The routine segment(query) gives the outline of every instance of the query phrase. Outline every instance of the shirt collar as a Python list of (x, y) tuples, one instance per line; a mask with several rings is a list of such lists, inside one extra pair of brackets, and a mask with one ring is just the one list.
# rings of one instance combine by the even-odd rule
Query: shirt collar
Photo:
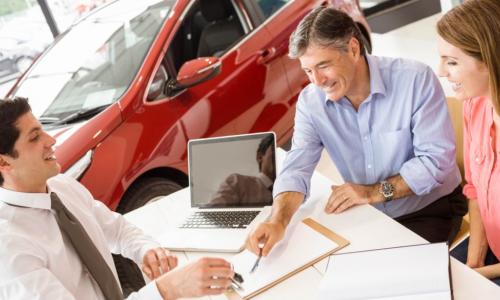
[[(365, 54), (367, 64), (369, 69), (370, 77), (370, 95), (379, 94), (386, 95), (386, 89), (381, 75), (377, 58), (371, 55)], [(345, 96), (337, 102), (341, 104), (350, 105), (350, 103)], [(324, 101), (327, 103), (331, 102), (325, 93)]]
[(386, 94), (386, 90), (384, 82), (381, 75), (378, 60), (376, 57), (366, 54), (366, 59), (368, 64), (370, 76), (370, 93), (371, 95), (376, 94), (381, 94), (385, 96)]
[(0, 200), (8, 204), (24, 207), (31, 208), (46, 209), (50, 210), (51, 208), (50, 188), (48, 187), (49, 193), (26, 193), (9, 190), (4, 188), (0, 187)]
[(257, 177), (259, 178), (266, 187), (269, 187), (273, 185), (273, 181), (266, 175), (264, 173), (260, 172)]

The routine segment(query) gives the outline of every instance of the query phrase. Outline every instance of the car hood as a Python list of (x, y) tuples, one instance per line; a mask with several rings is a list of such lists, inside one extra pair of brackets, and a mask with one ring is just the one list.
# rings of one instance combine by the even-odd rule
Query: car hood
[(74, 123), (66, 124), (55, 127), (46, 126), (45, 130), (57, 140), (54, 146), (56, 154), (57, 160), (61, 166), (63, 171), (67, 170), (71, 166), (90, 150), (93, 150), (100, 143), (120, 125), (122, 121), (121, 113), (119, 105), (115, 104), (110, 106), (104, 111), (89, 119)]
[(75, 124), (71, 124), (60, 127), (47, 129), (46, 131), (53, 137), (56, 139), (56, 143), (54, 147), (56, 148), (62, 144), (71, 137), (83, 126), (88, 122), (88, 121), (89, 120), (81, 122)]

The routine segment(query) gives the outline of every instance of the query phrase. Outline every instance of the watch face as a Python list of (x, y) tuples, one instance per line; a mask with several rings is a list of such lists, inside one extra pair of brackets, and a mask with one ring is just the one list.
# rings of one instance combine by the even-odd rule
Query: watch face
[(388, 182), (383, 182), (382, 185), (382, 190), (384, 197), (392, 197), (393, 195), (393, 191), (394, 189), (392, 184)]

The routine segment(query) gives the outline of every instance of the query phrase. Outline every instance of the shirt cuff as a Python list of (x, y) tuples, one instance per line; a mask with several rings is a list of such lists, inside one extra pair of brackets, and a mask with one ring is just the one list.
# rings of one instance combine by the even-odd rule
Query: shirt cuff
[(151, 300), (163, 300), (163, 299), (160, 293), (156, 284), (156, 281), (153, 280), (145, 286), (135, 293), (131, 294), (127, 299), (135, 299), (140, 300), (138, 299)]
[(139, 253), (138, 251), (139, 257), (136, 257), (136, 261), (135, 259), (136, 264), (141, 265), (142, 265), (144, 257), (147, 251), (148, 251), (155, 248), (161, 247), (160, 244), (155, 242), (151, 241), (141, 247)]
[(278, 195), (284, 192), (297, 192), (301, 193), (305, 195), (305, 199), (307, 199), (309, 195), (309, 189), (306, 183), (305, 183), (300, 179), (296, 179), (289, 177), (288, 178), (278, 177), (275, 184), (274, 183), (273, 192), (273, 199)]
[(469, 199), (477, 199), (477, 193), (476, 189), (472, 184), (468, 183), (463, 187), (463, 194)]
[(413, 158), (402, 165), (399, 173), (409, 187), (415, 194), (419, 196), (427, 194), (431, 192), (435, 188), (441, 184), (435, 180), (432, 175), (420, 162), (416, 161), (419, 158)]

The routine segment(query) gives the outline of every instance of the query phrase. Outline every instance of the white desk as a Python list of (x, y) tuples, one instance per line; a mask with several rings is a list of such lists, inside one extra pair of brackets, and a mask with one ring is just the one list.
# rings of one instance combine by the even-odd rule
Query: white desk
[[(358, 206), (338, 215), (327, 215), (322, 211), (329, 195), (330, 189), (330, 180), (316, 172), (312, 178), (311, 197), (295, 216), (292, 222), (311, 216), (324, 225), (350, 241), (350, 245), (343, 249), (338, 253), (407, 245), (425, 243), (426, 241), (376, 209), (368, 205)], [(186, 188), (149, 205), (136, 210), (125, 215), (126, 219), (138, 226), (151, 236), (159, 236), (163, 230), (186, 216), (190, 205), (189, 196), (189, 190)], [(263, 293), (252, 299), (315, 299), (318, 286), (322, 276), (326, 270), (328, 258), (295, 275)], [(500, 288), (471, 269), (452, 258), (451, 264), (454, 298), (458, 300), (481, 299), (481, 300), (500, 299)], [(178, 252), (180, 264), (204, 256), (216, 256), (226, 258), (230, 257), (234, 254), (189, 252)], [(201, 299), (223, 300), (225, 296), (205, 297)]]

